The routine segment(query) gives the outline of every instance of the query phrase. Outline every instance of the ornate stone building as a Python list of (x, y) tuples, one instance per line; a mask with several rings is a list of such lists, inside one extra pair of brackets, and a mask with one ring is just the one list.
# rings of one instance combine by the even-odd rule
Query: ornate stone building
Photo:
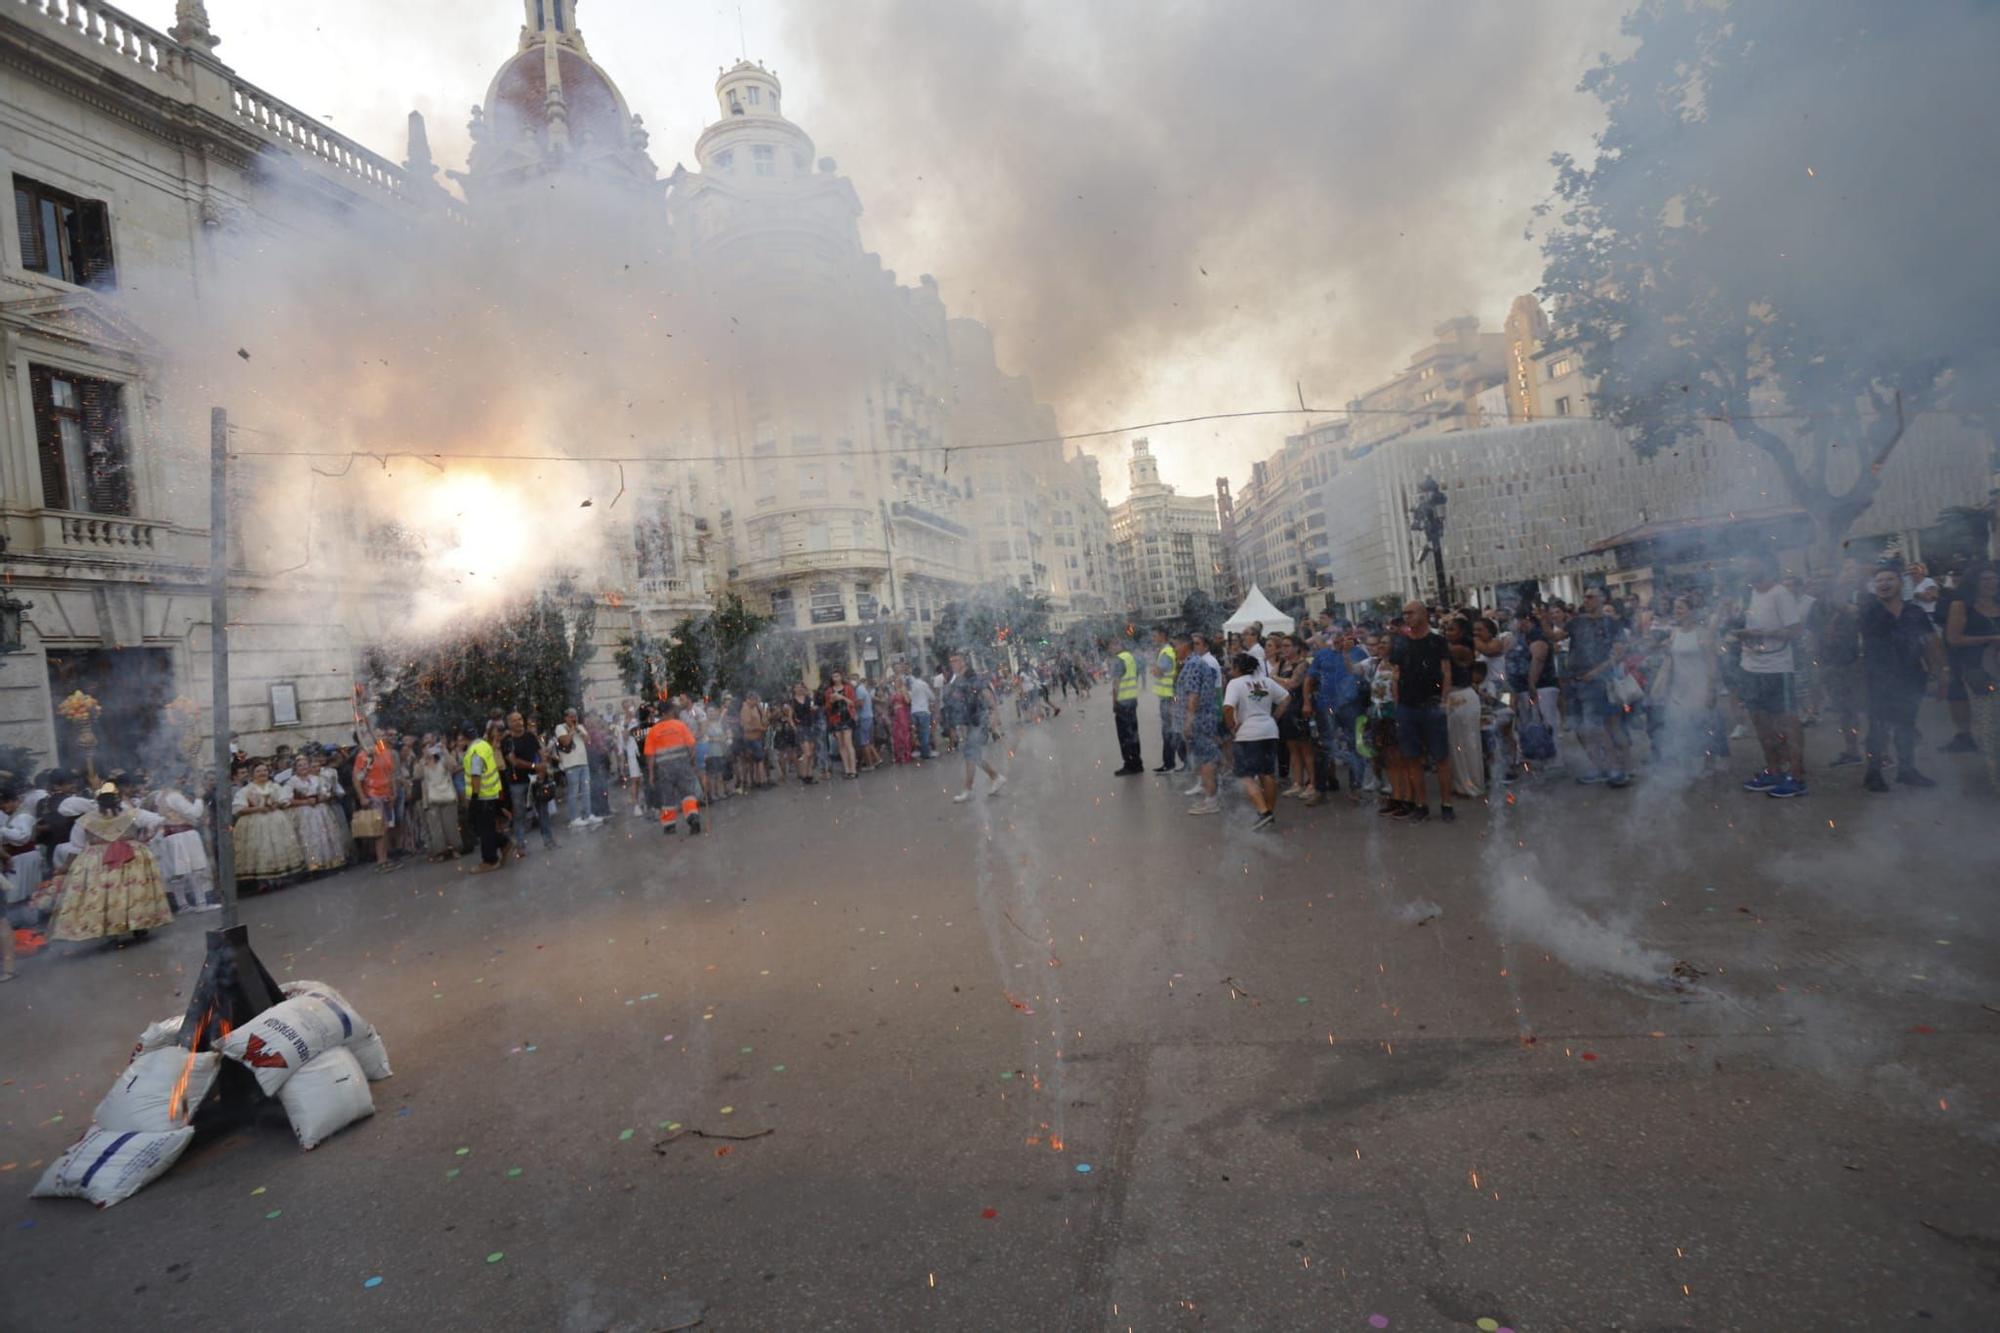
[[(208, 703), (208, 411), (220, 394), (172, 366), (177, 313), (200, 311), (246, 249), (306, 254), (355, 228), (463, 229), (468, 242), (584, 221), (601, 243), (566, 258), (581, 265), (616, 255), (641, 261), (658, 291), (686, 293), (671, 313), (690, 334), (644, 375), (655, 398), (602, 526), (594, 696), (615, 695), (615, 641), (627, 635), (663, 636), (729, 586), (801, 637), (813, 666), (863, 666), (924, 643), (937, 608), (988, 578), (1022, 582), (1077, 610), (1113, 603), (1107, 522), (1092, 467), (1049, 447), (1020, 462), (989, 499), (975, 484), (965, 433), (1056, 435), (1052, 414), (996, 365), (983, 330), (948, 318), (935, 282), (902, 285), (858, 241), (859, 197), (783, 111), (777, 77), (746, 61), (717, 82), (718, 117), (695, 144), (696, 169), (658, 172), (643, 125), (576, 27), (576, 0), (524, 0), (520, 37), (472, 113), (470, 160), (442, 180), (417, 115), (400, 166), (290, 106), (225, 65), (200, 0), (180, 0), (176, 27), (161, 33), (96, 0), (0, 6), (0, 165), (16, 201), (0, 247), (0, 580), (21, 610), (20, 642), (0, 656), (0, 743), (26, 747), (34, 764), (77, 756), (54, 705), (77, 688), (105, 703), (106, 761), (161, 763), (173, 742), (162, 708), (175, 697)], [(387, 529), (285, 462), (241, 460), (232, 478), (236, 492), (300, 496), (295, 510), (247, 515), (231, 547), (233, 731), (253, 750), (345, 733), (360, 657), (391, 626), (426, 558), (425, 534)], [(364, 563), (316, 564), (310, 557), (337, 536), (362, 540)], [(222, 402), (250, 428), (250, 404)]]

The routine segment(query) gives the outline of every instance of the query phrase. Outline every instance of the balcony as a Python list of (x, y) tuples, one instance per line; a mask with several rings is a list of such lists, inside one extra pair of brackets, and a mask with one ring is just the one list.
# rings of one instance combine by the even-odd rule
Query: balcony
[(889, 557), (886, 547), (856, 546), (819, 551), (795, 551), (776, 556), (744, 560), (739, 563), (737, 577), (746, 582), (768, 581), (816, 572), (854, 570), (882, 573), (888, 569)]
[(925, 525), (951, 536), (966, 538), (971, 536), (970, 529), (933, 511), (921, 507), (909, 501), (899, 500), (892, 503), (891, 508), (892, 515)]
[(662, 576), (639, 578), (636, 587), (636, 598), (641, 605), (681, 605), (702, 599), (706, 594), (705, 580), (697, 578), (667, 577)]
[(205, 564), (207, 559), (207, 534), (162, 522), (112, 515), (43, 509), (32, 514), (10, 517), (7, 524), (15, 553), (37, 552), (46, 557), (112, 561), (123, 563)]

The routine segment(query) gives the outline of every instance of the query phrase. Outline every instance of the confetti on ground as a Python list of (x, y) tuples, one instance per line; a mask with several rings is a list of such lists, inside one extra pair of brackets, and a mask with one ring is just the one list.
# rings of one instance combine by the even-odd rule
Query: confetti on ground
[(981, 1215), (983, 1219), (991, 1220), (997, 1218), (997, 1210), (993, 1208), (987, 1208), (982, 1211)]
[(733, 1114), (734, 1108), (733, 1106), (725, 1106), (720, 1109), (720, 1113), (726, 1115)]
[(520, 1177), (523, 1173), (523, 1168), (519, 1167), (511, 1167), (506, 1172), (506, 1177), (510, 1179)]
[(774, 1072), (786, 1072), (786, 1065), (782, 1064), (778, 1064), (771, 1067)]
[(282, 1215), (282, 1209), (273, 1209), (265, 1214), (266, 1220), (274, 1220), (278, 1218)]
[(448, 1180), (457, 1178), (461, 1173), (460, 1168), (450, 1168), (445, 1173), (445, 1178)]
[(1093, 1172), (1093, 1166), (1089, 1163), (1077, 1163), (1075, 1167), (1076, 1172), (1082, 1174), (1087, 1174)]
[(524, 1051), (528, 1053), (533, 1053), (537, 1051), (538, 1047), (532, 1044), (524, 1045)]
[(1368, 1316), (1368, 1322), (1371, 1327), (1378, 1329), (1388, 1328), (1391, 1321), (1385, 1316), (1378, 1313)]
[(674, 1034), (666, 1034), (663, 1038), (663, 1042), (670, 1042), (674, 1040)]
[(1009, 1081), (1013, 1079), (1014, 1075), (1013, 1071), (1001, 1071), (999, 1077), (1001, 1081)]
[(363, 1281), (364, 1288), (371, 1289), (379, 1287), (383, 1282), (383, 1277), (379, 1276), (371, 1276)]
[(455, 1155), (460, 1156), (466, 1156), (470, 1154), (471, 1150), (469, 1146), (460, 1146), (455, 1151)]
[(252, 1189), (250, 1193), (252, 1197), (264, 1195), (267, 1191), (267, 1187), (259, 1186)]
[(717, 1149), (715, 1155), (719, 1158), (730, 1156), (734, 1150), (730, 1147), (724, 1146)]
[(1581, 1059), (1593, 1062), (1597, 1060), (1597, 1054), (1590, 1052), (1581, 1053)]
[(504, 1252), (495, 1251), (486, 1256), (485, 1262), (490, 1265), (500, 1263), (504, 1258)]
[(1297, 999), (1297, 1003), (1304, 1004), (1309, 1002), (1309, 997), (1305, 996), (1299, 996)]
[(748, 1054), (753, 1053), (755, 1047), (749, 1046), (744, 1046), (740, 1048), (740, 1054)]
[(1500, 1326), (1497, 1320), (1490, 1317), (1483, 1317), (1475, 1320), (1475, 1326), (1483, 1333), (1497, 1333)]
[(635, 1133), (634, 1129), (628, 1128), (621, 1131), (618, 1136), (619, 1142), (627, 1141), (633, 1138)]

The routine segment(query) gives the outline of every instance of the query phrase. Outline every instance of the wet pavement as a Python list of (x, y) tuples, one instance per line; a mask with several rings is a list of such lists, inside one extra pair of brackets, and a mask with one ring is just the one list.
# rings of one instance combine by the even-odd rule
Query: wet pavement
[(274, 1107), (262, 1123), (203, 1138), (163, 1179), (113, 1210), (25, 1197), (43, 1166), (80, 1132), (146, 1023), (181, 1011), (209, 919), (185, 918), (138, 947), (29, 958), (0, 1001), (0, 1325), (10, 1329), (134, 1328), (963, 1329), (1989, 1329), (2000, 1282), (2000, 841), (1977, 763), (1938, 755), (1939, 793), (1864, 798), (1850, 769), (1794, 803), (1650, 776), (1625, 792), (1536, 779), (1509, 805), (1463, 801), (1458, 824), (1405, 827), (1346, 806), (1283, 809), (1277, 830), (1253, 834), (1240, 801), (1215, 818), (1186, 818), (1180, 778), (1117, 778), (1107, 702), (1013, 734), (1007, 793), (958, 806), (954, 761), (723, 803), (703, 838), (670, 841), (630, 814), (491, 877), (448, 866), (351, 873), (245, 901), (252, 941), (274, 974), (338, 986), (383, 1033), (397, 1073), (374, 1087), (377, 1114), (305, 1154)]

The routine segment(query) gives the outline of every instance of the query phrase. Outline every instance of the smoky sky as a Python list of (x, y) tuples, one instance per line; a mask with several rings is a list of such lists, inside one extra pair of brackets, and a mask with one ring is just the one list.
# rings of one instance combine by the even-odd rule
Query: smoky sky
[[(1285, 404), (1301, 382), (1308, 402), (1337, 405), (1398, 369), (1441, 320), (1471, 312), (1495, 328), (1512, 296), (1539, 282), (1539, 258), (1523, 227), (1551, 184), (1550, 153), (1586, 149), (1600, 113), (1575, 85), (1603, 50), (1619, 48), (1618, 4), (1098, 3), (1063, 8), (992, 0), (855, 0), (835, 6), (794, 0), (780, 24), (811, 67), (812, 104), (788, 106), (859, 187), (866, 237), (906, 279), (934, 272), (952, 309), (987, 320), (1010, 369), (1027, 372), (1072, 432), (1129, 420)], [(1297, 420), (1235, 430), (1156, 434), (1170, 479), (1200, 486), (1276, 446)]]

